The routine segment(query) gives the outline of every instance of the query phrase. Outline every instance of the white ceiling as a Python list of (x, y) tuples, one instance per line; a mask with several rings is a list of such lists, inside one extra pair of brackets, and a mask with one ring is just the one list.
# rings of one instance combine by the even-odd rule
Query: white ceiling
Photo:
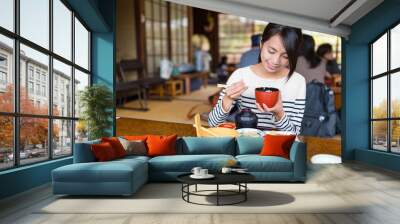
[(356, 0), (344, 11), (340, 15), (336, 20), (331, 21), (344, 7), (353, 0), (166, 0), (168, 1), (191, 6), (224, 13), (236, 15), (258, 20), (283, 24), (297, 27), (313, 31), (322, 32), (346, 37), (351, 33), (350, 26), (374, 8), (380, 4), (384, 0)]
[(222, 0), (224, 1), (250, 5), (254, 7), (259, 7), (267, 9), (271, 9), (288, 12), (289, 13), (321, 19), (327, 20), (327, 21), (331, 18), (345, 6), (351, 0), (250, 0), (246, 1), (240, 0)]

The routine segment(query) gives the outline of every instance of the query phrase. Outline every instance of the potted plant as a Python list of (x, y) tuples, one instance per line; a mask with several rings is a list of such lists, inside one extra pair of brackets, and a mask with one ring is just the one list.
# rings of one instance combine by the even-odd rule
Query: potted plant
[(112, 123), (111, 118), (113, 114), (112, 108), (113, 104), (112, 92), (105, 85), (99, 84), (95, 84), (87, 87), (79, 94), (79, 104), (81, 111), (81, 120), (80, 124), (84, 124), (87, 128), (89, 140), (97, 139), (103, 137), (110, 136), (110, 134), (107, 130), (111, 127)]

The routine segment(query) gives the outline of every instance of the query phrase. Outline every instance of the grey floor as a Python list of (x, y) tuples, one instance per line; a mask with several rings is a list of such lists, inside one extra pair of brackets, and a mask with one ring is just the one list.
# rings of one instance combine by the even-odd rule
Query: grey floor
[[(82, 223), (87, 224), (91, 223), (124, 224), (132, 223), (145, 224), (153, 224), (160, 223), (165, 224), (194, 223), (205, 224), (210, 223), (214, 224), (225, 223), (233, 224), (242, 223), (250, 224), (257, 223), (303, 223), (307, 224), (318, 223), (377, 223), (381, 224), (400, 223), (400, 174), (387, 171), (357, 163), (348, 163), (339, 165), (313, 165), (309, 166), (308, 177), (308, 182), (319, 184), (347, 201), (355, 200), (363, 202), (368, 205), (363, 208), (361, 213), (351, 214), (237, 214), (117, 214), (37, 214), (33, 212), (38, 208), (54, 200), (49, 185), (43, 186), (0, 202), (0, 223), (27, 223), (31, 224), (70, 223)], [(322, 203), (316, 200), (315, 203)]]

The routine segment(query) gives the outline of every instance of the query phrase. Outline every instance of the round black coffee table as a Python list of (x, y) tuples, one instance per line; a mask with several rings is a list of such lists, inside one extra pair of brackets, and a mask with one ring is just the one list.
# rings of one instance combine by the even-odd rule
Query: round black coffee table
[[(247, 193), (249, 190), (246, 184), (255, 180), (255, 178), (253, 175), (246, 173), (231, 173), (225, 174), (219, 173), (213, 174), (215, 177), (211, 179), (194, 179), (190, 177), (191, 173), (187, 174), (178, 175), (177, 180), (182, 183), (182, 199), (187, 202), (190, 203), (202, 205), (217, 205), (217, 206), (238, 204), (247, 200)], [(216, 204), (207, 204), (197, 203), (190, 200), (190, 196), (216, 197)], [(234, 196), (241, 196), (239, 200), (229, 203), (221, 203), (221, 197), (231, 197)], [(196, 185), (216, 185), (216, 190), (198, 190)], [(220, 189), (220, 185), (234, 185), (238, 186), (237, 190), (228, 190)], [(196, 186), (194, 191), (190, 191), (190, 186), (194, 186), (192, 185)], [(205, 194), (210, 192), (214, 192), (216, 194)]]

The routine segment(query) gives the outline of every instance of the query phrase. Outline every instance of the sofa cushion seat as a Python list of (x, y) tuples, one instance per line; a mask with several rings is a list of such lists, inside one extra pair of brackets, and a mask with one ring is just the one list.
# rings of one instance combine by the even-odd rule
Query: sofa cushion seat
[(131, 195), (137, 191), (140, 187), (148, 181), (148, 167), (147, 158), (142, 156), (132, 156), (134, 157), (104, 162), (99, 162), (77, 163), (60, 167), (52, 171), (53, 185), (53, 193), (56, 194), (81, 195)]
[(261, 156), (257, 154), (252, 154), (247, 155), (240, 155), (236, 156), (237, 161), (238, 159), (239, 165), (243, 168), (247, 168), (249, 172), (292, 172), (293, 170), (293, 163), (289, 160), (285, 158), (281, 157), (273, 156)]
[(161, 156), (155, 157), (149, 160), (149, 170), (155, 172), (153, 171), (172, 172), (190, 172), (193, 167), (200, 167), (208, 169), (213, 172), (219, 171), (227, 162), (228, 160), (235, 159), (232, 155), (212, 154), (209, 155), (205, 154), (203, 155), (181, 155), (165, 156)]
[[(146, 156), (145, 156), (129, 155), (131, 156), (127, 156), (123, 158), (122, 158), (112, 161), (113, 162), (125, 162), (129, 163), (133, 161), (136, 161), (149, 162), (147, 161), (151, 158)], [(132, 162), (134, 163), (136, 162)]]
[[(79, 163), (67, 165), (53, 170), (53, 181), (62, 182), (130, 182), (134, 173), (141, 174), (148, 169), (145, 168), (147, 165), (145, 161), (130, 159), (132, 160), (120, 160), (105, 162), (101, 162)], [(147, 176), (147, 172), (142, 174)]]

